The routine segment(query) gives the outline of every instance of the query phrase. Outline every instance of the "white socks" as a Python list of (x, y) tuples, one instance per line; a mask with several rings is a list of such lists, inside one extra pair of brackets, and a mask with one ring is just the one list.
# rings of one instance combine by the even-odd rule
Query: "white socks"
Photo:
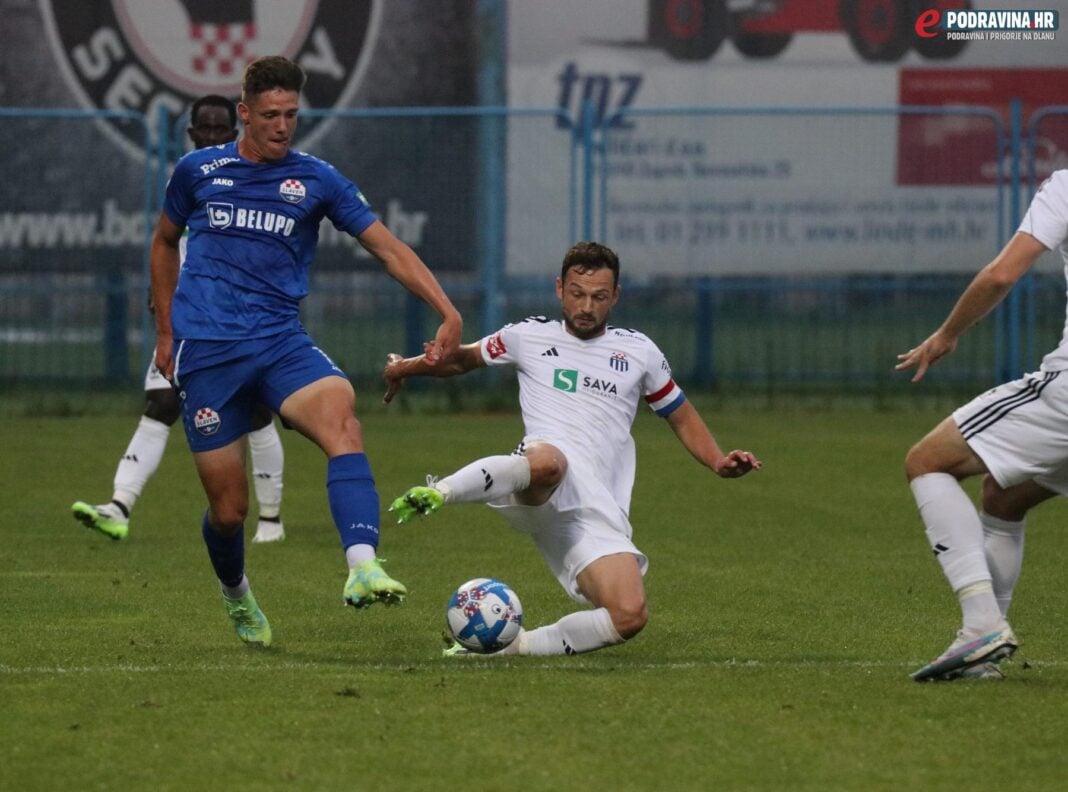
[(372, 545), (366, 544), (354, 544), (345, 549), (346, 561), (349, 568), (352, 569), (367, 561), (376, 558), (376, 550)]
[(282, 500), (284, 455), (283, 449), (277, 429), (273, 421), (261, 429), (248, 433), (254, 487), (259, 505), (259, 517), (272, 519), (278, 517)]
[(992, 579), (993, 591), (1002, 615), (1006, 614), (1012, 599), (1013, 591), (1020, 574), (1024, 549), (1024, 540), (1026, 520), (1012, 521), (1003, 520), (981, 512), (980, 517), (984, 534), (984, 549), (988, 566)]
[(165, 450), (170, 430), (170, 426), (143, 415), (115, 472), (113, 499), (123, 504), (129, 513), (141, 494), (145, 485), (158, 468)]
[(915, 478), (910, 485), (920, 512), (930, 544), (953, 590), (959, 595), (964, 619), (964, 629), (986, 631), (1000, 623), (1002, 617), (991, 587), (991, 577), (983, 547), (983, 531), (977, 510), (954, 476), (944, 473), (928, 473)]
[(250, 587), (247, 576), (242, 576), (241, 580), (236, 587), (230, 587), (220, 583), (220, 586), (225, 597), (232, 600), (236, 600), (241, 598), (249, 591)]
[(477, 460), (435, 483), (435, 487), (443, 494), (446, 503), (471, 502), (486, 502), (528, 488), (530, 481), (530, 464), (526, 457), (519, 455), (496, 455)]
[(499, 654), (534, 655), (569, 655), (592, 651), (625, 641), (615, 629), (607, 609), (601, 609), (581, 611), (566, 615), (554, 624), (522, 632), (514, 642), (502, 650)]

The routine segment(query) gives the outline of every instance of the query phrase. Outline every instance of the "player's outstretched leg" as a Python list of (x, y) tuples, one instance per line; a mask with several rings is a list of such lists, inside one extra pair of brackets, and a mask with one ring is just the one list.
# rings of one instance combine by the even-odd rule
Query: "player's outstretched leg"
[(957, 637), (944, 653), (930, 663), (911, 674), (913, 680), (920, 682), (940, 680), (945, 681), (976, 676), (967, 672), (976, 667), (988, 663), (995, 664), (1010, 657), (1019, 646), (1019, 641), (1006, 621), (996, 630), (984, 634), (980, 634), (967, 630), (958, 630)]
[(252, 593), (249, 589), (240, 598), (232, 599), (224, 593), (223, 600), (229, 617), (239, 638), (247, 644), (266, 647), (270, 645), (272, 637), (271, 628), (263, 612), (258, 605)]
[[(389, 510), (397, 516), (398, 523), (405, 523), (417, 515), (426, 516), (435, 512), (447, 503), (474, 502), (487, 502), (523, 490), (535, 483), (531, 463), (525, 454), (516, 453), (509, 455), (498, 455), (481, 458), (467, 465), (439, 481), (428, 475), (426, 486), (414, 486), (393, 502)], [(539, 483), (548, 483), (555, 487), (563, 473), (551, 466), (548, 475), (554, 477), (552, 481)]]
[(128, 516), (117, 502), (108, 503), (94, 506), (82, 501), (76, 501), (71, 508), (73, 516), (86, 527), (97, 531), (115, 540), (122, 540), (128, 537)]

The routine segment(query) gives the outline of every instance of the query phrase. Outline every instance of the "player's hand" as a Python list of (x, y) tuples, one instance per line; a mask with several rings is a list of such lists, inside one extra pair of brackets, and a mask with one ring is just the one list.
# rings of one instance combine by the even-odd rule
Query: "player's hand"
[(750, 452), (742, 450), (732, 450), (713, 465), (714, 472), (722, 478), (735, 478), (740, 477), (754, 470), (760, 470), (763, 463)]
[(957, 345), (956, 339), (948, 339), (939, 332), (935, 332), (918, 346), (897, 356), (899, 362), (895, 367), (895, 371), (900, 371), (915, 367), (916, 371), (911, 381), (916, 382), (922, 379), (928, 369), (944, 357), (952, 353)]
[(154, 364), (160, 373), (169, 381), (173, 380), (174, 361), (173, 360), (173, 337), (169, 335), (158, 335), (154, 359)]
[(433, 341), (424, 343), (424, 350), (425, 360), (428, 365), (433, 366), (452, 355), (459, 348), (463, 325), (461, 316), (457, 313), (442, 322)]
[(383, 403), (389, 403), (400, 389), (405, 378), (400, 374), (399, 363), (404, 360), (403, 356), (396, 353), (388, 353), (386, 359), (386, 364), (382, 374), (387, 387), (383, 399)]

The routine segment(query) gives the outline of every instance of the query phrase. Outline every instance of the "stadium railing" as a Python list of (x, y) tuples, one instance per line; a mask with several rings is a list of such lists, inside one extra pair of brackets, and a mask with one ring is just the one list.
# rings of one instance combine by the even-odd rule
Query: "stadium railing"
[[(468, 339), (526, 315), (556, 312), (552, 281), (564, 248), (578, 238), (598, 238), (620, 250), (626, 289), (613, 321), (646, 331), (665, 349), (681, 379), (711, 392), (904, 394), (903, 379), (892, 374), (893, 355), (923, 337), (947, 311), (957, 293), (1014, 228), (1041, 156), (1044, 137), (1061, 135), (1066, 108), (1044, 108), (1024, 124), (1007, 125), (987, 108), (631, 108), (601, 118), (588, 103), (574, 119), (557, 108), (383, 108), (301, 112), (330, 128), (307, 149), (330, 160), (365, 189), (387, 224), (400, 225), (466, 314)], [(0, 107), (15, 137), (50, 133), (57, 142), (46, 161), (20, 161), (17, 148), (0, 155), (7, 173), (41, 171), (44, 179), (7, 189), (0, 217), (0, 384), (39, 386), (128, 388), (139, 383), (152, 348), (152, 324), (145, 308), (147, 247), (171, 153), (181, 151), (182, 118), (158, 123), (134, 113)], [(936, 116), (987, 123), (995, 173), (987, 185), (970, 188), (988, 205), (985, 259), (966, 248), (960, 258), (907, 266), (873, 257), (860, 269), (841, 261), (784, 267), (776, 230), (731, 226), (731, 240), (698, 237), (690, 244), (627, 237), (631, 215), (613, 210), (617, 195), (635, 184), (618, 165), (629, 157), (618, 143), (629, 122), (655, 138), (701, 143), (730, 161), (781, 160), (802, 168), (840, 161), (844, 173), (828, 174), (825, 188), (859, 202), (880, 183), (853, 163), (864, 160), (885, 170), (898, 152), (885, 150), (906, 118)], [(326, 224), (303, 315), (307, 327), (358, 381), (376, 380), (385, 351), (414, 351), (433, 328), (433, 317), (373, 266), (357, 247)], [(1032, 364), (1063, 321), (1063, 286), (1057, 273), (1040, 272), (1028, 281), (1016, 312), (1004, 311), (934, 374), (947, 388), (976, 389)], [(725, 205), (745, 186), (757, 202), (782, 199), (782, 183), (725, 174), (666, 179), (667, 187), (695, 205)], [(99, 127), (104, 121), (137, 127), (146, 155), (139, 159), (121, 153)], [(945, 185), (911, 186), (918, 199), (945, 191)], [(108, 162), (104, 179), (85, 162)]]

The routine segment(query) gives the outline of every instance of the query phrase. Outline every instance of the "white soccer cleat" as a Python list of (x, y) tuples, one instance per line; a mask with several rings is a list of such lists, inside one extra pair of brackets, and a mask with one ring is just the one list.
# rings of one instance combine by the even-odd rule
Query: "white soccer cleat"
[(1010, 657), (1020, 645), (1009, 624), (1003, 623), (1002, 627), (991, 632), (981, 634), (962, 630), (958, 631), (956, 639), (943, 654), (930, 663), (910, 675), (913, 680), (919, 682), (939, 680), (946, 681), (973, 675), (966, 673), (982, 664), (994, 664)]
[(284, 525), (280, 519), (276, 520), (260, 519), (257, 524), (256, 532), (252, 540), (253, 543), (262, 543), (279, 542), (285, 539)]

